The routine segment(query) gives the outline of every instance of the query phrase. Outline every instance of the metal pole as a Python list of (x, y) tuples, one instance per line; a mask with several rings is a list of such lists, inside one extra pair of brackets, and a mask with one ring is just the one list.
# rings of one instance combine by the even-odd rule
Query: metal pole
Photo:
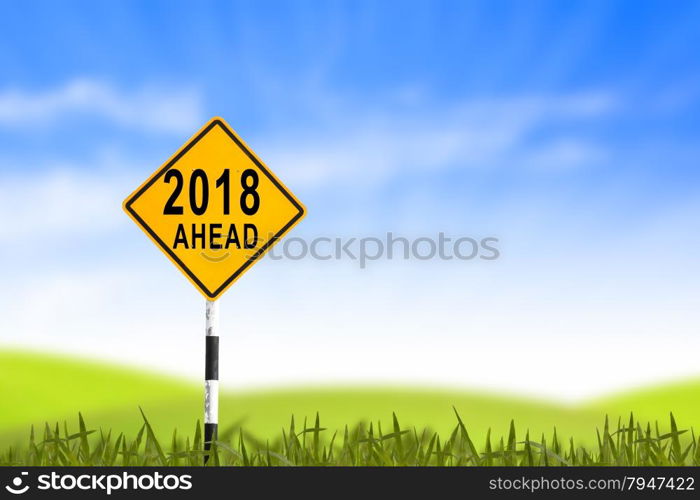
[[(205, 376), (205, 416), (204, 420), (205, 424), (204, 432), (205, 450), (210, 450), (212, 442), (216, 440), (218, 428), (218, 400), (219, 392), (218, 383), (219, 375), (218, 371), (219, 357), (219, 312), (218, 301), (206, 301), (206, 331)], [(206, 463), (209, 457), (205, 455), (204, 462)]]

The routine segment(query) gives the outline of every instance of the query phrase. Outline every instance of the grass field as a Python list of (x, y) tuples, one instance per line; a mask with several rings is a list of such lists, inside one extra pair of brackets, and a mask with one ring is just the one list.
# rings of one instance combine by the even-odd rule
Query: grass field
[(337, 432), (324, 428), (318, 415), (310, 422), (305, 419), (301, 424), (292, 418), (289, 427), (273, 438), (262, 441), (235, 427), (225, 430), (212, 443), (202, 443), (202, 426), (198, 422), (191, 436), (185, 437), (174, 431), (168, 445), (158, 436), (143, 413), (143, 423), (135, 438), (130, 438), (121, 433), (90, 429), (79, 414), (77, 427), (71, 429), (67, 423), (46, 426), (36, 433), (33, 428), (27, 441), (17, 448), (11, 447), (0, 452), (0, 466), (278, 466), (667, 466), (700, 466), (700, 442), (694, 432), (678, 428), (673, 415), (669, 417), (670, 432), (660, 433), (658, 425), (644, 424), (633, 419), (611, 426), (607, 419), (597, 431), (597, 446), (582, 446), (573, 438), (563, 442), (555, 428), (549, 438), (543, 435), (539, 439), (527, 432), (523, 435), (516, 432), (515, 424), (511, 423), (508, 434), (500, 437), (487, 433), (482, 446), (478, 447), (455, 409), (456, 425), (451, 433), (441, 434), (425, 429), (407, 428), (401, 425), (395, 413), (389, 426), (378, 423), (360, 423)]
[[(475, 442), (483, 444), (488, 429), (496, 436), (508, 436), (511, 419), (515, 420), (519, 435), (529, 431), (531, 436), (551, 436), (554, 426), (563, 442), (573, 435), (580, 445), (597, 446), (596, 428), (601, 428), (607, 413), (614, 428), (620, 416), (625, 423), (631, 411), (639, 421), (660, 421), (662, 433), (669, 428), (669, 412), (673, 412), (682, 427), (700, 429), (700, 382), (694, 381), (622, 394), (572, 406), (509, 396), (430, 389), (346, 387), (292, 389), (221, 394), (220, 419), (222, 428), (237, 423), (248, 433), (264, 441), (277, 439), (294, 414), (299, 424), (306, 417), (311, 421), (318, 411), (328, 432), (362, 421), (381, 422), (386, 429), (391, 428), (393, 412), (400, 416), (402, 428), (430, 429), (448, 437), (456, 425), (453, 407), (458, 411)], [(89, 427), (115, 430), (134, 437), (144, 423), (137, 407), (143, 408), (159, 439), (169, 442), (174, 428), (189, 435), (202, 411), (202, 390), (199, 385), (147, 373), (71, 359), (26, 352), (0, 350), (0, 447), (26, 443), (31, 424), (43, 429), (44, 422), (76, 422), (78, 410), (84, 415)]]

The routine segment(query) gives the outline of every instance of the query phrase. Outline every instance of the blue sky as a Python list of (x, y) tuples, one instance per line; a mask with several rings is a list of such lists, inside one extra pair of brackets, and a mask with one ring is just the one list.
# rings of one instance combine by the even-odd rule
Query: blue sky
[[(148, 343), (139, 332), (145, 328), (156, 333), (144, 350), (162, 349), (162, 339), (177, 337), (156, 367), (198, 376), (200, 365), (188, 355), (200, 349), (201, 298), (121, 213), (120, 201), (210, 117), (221, 114), (305, 203), (310, 214), (295, 232), (305, 236), (373, 236), (392, 231), (410, 236), (448, 234), (500, 237), (501, 259), (494, 263), (378, 262), (362, 272), (351, 262), (264, 262), (224, 298), (223, 322), (233, 326), (228, 356), (249, 352), (250, 364), (230, 369), (227, 382), (244, 386), (331, 381), (392, 381), (491, 388), (573, 399), (624, 386), (697, 373), (691, 352), (696, 352), (697, 303), (700, 130), (700, 5), (694, 2), (122, 2), (6, 2), (0, 32), (0, 251), (7, 285), (1, 295), (0, 342), (147, 364), (151, 356), (134, 354), (133, 342)], [(623, 360), (625, 375), (551, 379), (550, 370), (566, 370), (572, 348), (588, 363), (632, 340), (640, 342), (637, 358)], [(518, 368), (544, 353), (552, 365), (524, 378), (520, 369), (489, 372), (488, 363), (499, 358)], [(401, 338), (405, 359), (388, 362), (381, 354)], [(264, 351), (278, 368), (258, 374), (254, 361)], [(291, 364), (268, 350), (276, 344), (305, 362)], [(426, 355), (437, 361), (416, 372), (412, 359)], [(369, 357), (361, 374), (353, 360), (360, 352)], [(674, 352), (679, 344), (690, 346), (686, 359)], [(273, 309), (279, 318), (260, 325)], [(464, 367), (464, 358), (484, 360)], [(298, 346), (316, 344), (313, 354)], [(648, 360), (663, 357), (650, 371)]]

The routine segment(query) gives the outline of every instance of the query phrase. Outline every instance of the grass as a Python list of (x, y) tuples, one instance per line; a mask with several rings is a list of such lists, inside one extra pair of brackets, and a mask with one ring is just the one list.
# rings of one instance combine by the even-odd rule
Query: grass
[(700, 465), (700, 442), (694, 431), (680, 430), (672, 414), (670, 418), (670, 432), (660, 433), (658, 425), (642, 425), (631, 416), (624, 424), (621, 419), (613, 429), (606, 418), (602, 429), (597, 430), (597, 446), (590, 448), (577, 445), (573, 438), (562, 442), (555, 428), (549, 439), (544, 436), (518, 435), (513, 420), (506, 436), (493, 436), (488, 431), (483, 444), (479, 449), (459, 415), (455, 410), (456, 425), (447, 436), (424, 429), (402, 427), (395, 413), (388, 429), (383, 429), (381, 423), (360, 424), (331, 433), (323, 427), (317, 413), (313, 425), (297, 425), (292, 417), (290, 426), (272, 441), (260, 441), (236, 425), (224, 430), (209, 451), (205, 451), (200, 423), (196, 424), (193, 436), (183, 438), (175, 431), (167, 446), (158, 439), (150, 423), (142, 411), (143, 424), (134, 439), (101, 430), (89, 429), (80, 414), (77, 431), (71, 432), (66, 424), (53, 426), (45, 425), (42, 436), (38, 439), (32, 427), (28, 444), (21, 449), (9, 449), (0, 455), (0, 466), (202, 466), (206, 458), (211, 466), (639, 466)]

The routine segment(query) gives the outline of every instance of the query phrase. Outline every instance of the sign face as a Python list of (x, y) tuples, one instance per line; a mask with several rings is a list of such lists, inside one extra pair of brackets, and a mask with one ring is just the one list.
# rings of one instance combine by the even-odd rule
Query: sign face
[(132, 194), (124, 201), (123, 209), (188, 278), (207, 299), (214, 300), (220, 296), (273, 245), (304, 217), (306, 209), (221, 118), (213, 118)]

